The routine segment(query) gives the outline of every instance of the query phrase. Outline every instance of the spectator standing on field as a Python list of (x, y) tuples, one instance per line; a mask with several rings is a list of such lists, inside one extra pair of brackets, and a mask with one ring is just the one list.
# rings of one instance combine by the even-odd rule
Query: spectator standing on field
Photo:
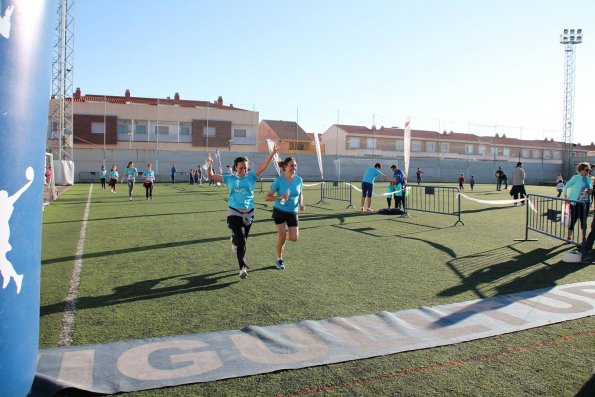
[(502, 184), (504, 180), (504, 172), (503, 172), (501, 167), (499, 166), (497, 171), (496, 171), (495, 175), (497, 179), (497, 185), (496, 187), (499, 192), (501, 189)]
[(405, 192), (403, 188), (403, 184), (400, 182), (395, 185), (394, 200), (395, 198), (395, 209), (400, 209), (404, 211), (404, 208), (403, 199), (405, 195)]
[(416, 177), (417, 183), (419, 186), (422, 180), (422, 175), (425, 173), (418, 167), (416, 173)]
[(565, 185), (562, 178), (557, 180), (556, 188), (557, 192), (557, 196), (555, 197), (560, 197), (563, 191)]
[(172, 184), (175, 184), (175, 180), (176, 172), (175, 164), (172, 164), (171, 172), (171, 176)]
[[(386, 196), (387, 204), (387, 208), (389, 209), (391, 208), (392, 200), (393, 195), (395, 194), (396, 188), (394, 181), (390, 181), (390, 182), (386, 189), (386, 193), (391, 193)], [(395, 209), (396, 207), (396, 198), (395, 200)]]
[(474, 186), (476, 182), (475, 177), (474, 175), (471, 175), (469, 182), (471, 190), (472, 191), (474, 190)]
[(45, 175), (45, 181), (47, 185), (50, 185), (52, 179), (52, 175), (53, 175), (51, 166), (50, 164), (46, 170)]
[(576, 168), (578, 174), (572, 176), (572, 178), (565, 184), (563, 191), (564, 196), (573, 201), (570, 202), (571, 206), (570, 211), (570, 222), (568, 225), (568, 231), (567, 240), (572, 240), (573, 230), (577, 220), (579, 220), (581, 229), (584, 231), (586, 227), (585, 220), (588, 215), (588, 210), (590, 206), (590, 197), (593, 191), (593, 182), (589, 174), (590, 172), (590, 164), (587, 162), (581, 162)]
[(381, 163), (377, 163), (372, 167), (368, 168), (362, 180), (362, 186), (361, 209), (362, 212), (373, 212), (373, 209), (371, 207), (371, 202), (373, 193), (373, 189), (375, 180), (378, 176), (382, 175), (385, 180), (391, 180), (387, 176), (380, 171), (382, 167)]
[(102, 188), (102, 190), (105, 190), (106, 188), (107, 171), (105, 167), (105, 165), (102, 165), (100, 170), (99, 173), (100, 180)]
[[(519, 161), (513, 171), (512, 176), (512, 186), (510, 194), (516, 201), (519, 197), (524, 200), (522, 200), (520, 205), (525, 205), (525, 201), (524, 198), (526, 197), (525, 184), (525, 180), (526, 174), (523, 168), (523, 163)], [(517, 206), (518, 203), (514, 202), (514, 206)]]
[(460, 173), (460, 175), (458, 179), (459, 188), (460, 190), (464, 190), (464, 184), (465, 180), (464, 175), (463, 173)]
[[(397, 193), (399, 190), (399, 185), (401, 185), (401, 189), (400, 189), (402, 193), (401, 198), (402, 208), (404, 213), (406, 213), (406, 184), (407, 182), (406, 177), (402, 171), (395, 163), (390, 167), (393, 172), (393, 179), (397, 188)], [(397, 200), (397, 196), (395, 194), (395, 200)]]

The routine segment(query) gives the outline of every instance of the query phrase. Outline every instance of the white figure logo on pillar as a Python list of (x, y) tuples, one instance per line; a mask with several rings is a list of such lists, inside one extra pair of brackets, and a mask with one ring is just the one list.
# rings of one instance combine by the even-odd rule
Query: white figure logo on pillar
[(19, 294), (21, 289), (23, 278), (22, 274), (18, 274), (11, 263), (7, 260), (7, 253), (13, 249), (9, 242), (10, 234), (10, 227), (9, 222), (14, 210), (14, 204), (18, 199), (32, 184), (34, 177), (34, 171), (32, 167), (27, 167), (25, 175), (28, 182), (10, 197), (6, 190), (0, 190), (0, 273), (3, 278), (2, 288), (5, 289), (12, 278), (15, 282), (17, 294)]
[(11, 17), (14, 10), (14, 5), (9, 5), (6, 9), (4, 16), (0, 16), (0, 35), (7, 39), (9, 39), (10, 35), (11, 25)]

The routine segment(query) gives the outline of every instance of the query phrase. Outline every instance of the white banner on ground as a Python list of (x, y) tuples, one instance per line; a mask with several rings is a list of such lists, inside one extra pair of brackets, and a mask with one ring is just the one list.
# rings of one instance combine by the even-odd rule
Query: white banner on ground
[(83, 345), (41, 350), (38, 356), (37, 372), (31, 396), (52, 396), (62, 389), (70, 387), (102, 394), (109, 394), (217, 380), (328, 364), (454, 344), (528, 329), (595, 315), (595, 280), (580, 283), (561, 285), (481, 299), (435, 306), (349, 317), (334, 317), (317, 321), (305, 320), (296, 323), (264, 326), (249, 326), (235, 330), (137, 340), (130, 340), (93, 345)]

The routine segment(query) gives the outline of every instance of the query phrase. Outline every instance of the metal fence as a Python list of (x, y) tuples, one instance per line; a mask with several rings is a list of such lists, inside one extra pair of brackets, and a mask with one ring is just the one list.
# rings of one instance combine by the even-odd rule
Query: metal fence
[(346, 208), (355, 208), (352, 203), (352, 188), (350, 182), (337, 180), (338, 181), (329, 181), (321, 183), (321, 197), (319, 203), (325, 203), (326, 198), (330, 200), (344, 201), (349, 203)]
[(583, 249), (583, 255), (585, 254), (582, 242), (586, 240), (587, 228), (589, 227), (588, 220), (589, 205), (585, 202), (549, 196), (533, 194), (528, 194), (528, 199), (530, 204), (527, 208), (525, 240), (528, 240), (528, 232), (532, 231), (573, 244)]
[(414, 185), (408, 185), (407, 190), (405, 204), (406, 210), (411, 210), (448, 215), (457, 216), (456, 226), (458, 223), (465, 224), (461, 219), (461, 208), (459, 192), (458, 188), (453, 187)]

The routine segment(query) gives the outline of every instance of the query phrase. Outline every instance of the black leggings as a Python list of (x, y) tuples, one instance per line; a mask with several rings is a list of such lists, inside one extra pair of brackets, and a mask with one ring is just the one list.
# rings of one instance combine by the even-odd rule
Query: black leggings
[(233, 236), (233, 242), (237, 249), (237, 258), (240, 270), (245, 266), (248, 267), (246, 256), (246, 243), (252, 223), (248, 225), (244, 225), (243, 217), (239, 216), (231, 216), (231, 215), (227, 217), (227, 226), (231, 229)]
[(152, 197), (153, 185), (152, 181), (151, 183), (145, 183), (143, 184), (146, 190), (146, 198)]
[(105, 189), (106, 185), (106, 178), (100, 178), (101, 182), (101, 185), (102, 189)]
[(585, 224), (585, 209), (588, 216), (588, 211), (589, 205), (582, 205), (579, 201), (573, 205), (570, 206), (570, 222), (568, 225), (568, 231), (573, 230), (578, 219), (581, 229), (585, 229), (586, 225)]

